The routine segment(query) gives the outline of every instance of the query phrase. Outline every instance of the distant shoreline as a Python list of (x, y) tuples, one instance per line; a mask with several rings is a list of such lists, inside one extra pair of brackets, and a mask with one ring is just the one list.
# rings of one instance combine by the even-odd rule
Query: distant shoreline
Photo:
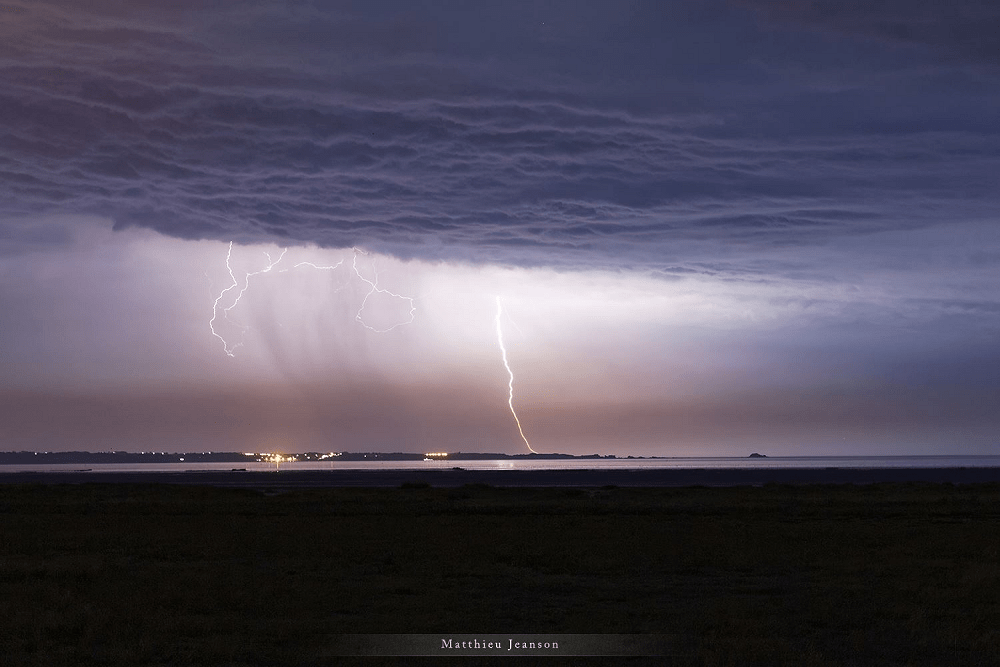
[(840, 468), (817, 468), (606, 469), (546, 470), (346, 470), (214, 471), (96, 472), (77, 471), (55, 472), (0, 472), (0, 484), (164, 484), (281, 490), (336, 487), (396, 487), (404, 485), (426, 485), (438, 487), (458, 487), (471, 484), (484, 484), (500, 487), (589, 487), (618, 486), (622, 487), (759, 486), (766, 484), (857, 484), (918, 482), (962, 484), (975, 483), (1000, 483), (1000, 467)]

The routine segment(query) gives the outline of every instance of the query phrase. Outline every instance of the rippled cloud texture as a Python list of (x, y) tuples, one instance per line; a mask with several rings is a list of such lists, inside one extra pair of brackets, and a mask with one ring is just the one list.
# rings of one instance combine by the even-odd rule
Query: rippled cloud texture
[[(154, 431), (162, 447), (236, 448), (251, 438), (340, 447), (520, 450), (505, 413), (491, 320), (496, 294), (510, 298), (512, 362), (521, 354), (525, 427), (540, 450), (660, 454), (774, 452), (993, 452), (1000, 383), (997, 373), (1000, 135), (1000, 11), (988, 2), (578, 2), (406, 2), (228, 3), (8, 2), (0, 6), (0, 253), (7, 439), (15, 447), (129, 446)], [(243, 315), (254, 320), (245, 355), (229, 358), (207, 330), (213, 296), (225, 282), (225, 251), (231, 240), (246, 267), (282, 246), (320, 263), (363, 249), (384, 268), (386, 286), (417, 297), (414, 325), (378, 337), (352, 320), (364, 284), (278, 273)]]

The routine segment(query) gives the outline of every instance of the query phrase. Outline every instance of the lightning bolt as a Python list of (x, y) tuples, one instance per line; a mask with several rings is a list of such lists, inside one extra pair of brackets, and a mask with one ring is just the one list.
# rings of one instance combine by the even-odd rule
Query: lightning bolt
[(507, 352), (503, 340), (503, 334), (501, 324), (501, 318), (503, 313), (501, 301), (499, 295), (496, 299), (497, 307), (497, 312), (495, 320), (498, 343), (501, 350), (503, 363), (509, 375), (509, 387), (508, 404), (517, 425), (521, 437), (528, 449), (533, 453), (538, 453), (531, 446), (523, 431), (521, 424), (513, 405), (513, 397), (514, 375), (510, 367), (507, 356)]
[[(365, 296), (360, 307), (355, 316), (356, 321), (366, 328), (374, 332), (383, 333), (390, 331), (398, 327), (411, 323), (414, 318), (414, 314), (416, 310), (413, 298), (400, 295), (378, 287), (378, 275), (374, 259), (372, 261), (372, 270), (374, 277), (374, 281), (366, 279), (360, 272), (357, 266), (357, 258), (359, 254), (365, 255), (369, 254), (357, 248), (353, 248), (354, 252), (353, 263), (353, 269), (358, 278), (370, 286), (370, 290)], [(408, 319), (404, 322), (400, 322), (384, 329), (377, 329), (367, 324), (363, 319), (362, 314), (367, 304), (368, 299), (373, 293), (385, 294), (403, 300), (408, 301), (410, 307)]]
[(249, 288), (251, 277), (269, 272), (281, 261), (288, 249), (282, 249), (281, 253), (276, 260), (273, 260), (268, 252), (263, 253), (267, 259), (268, 265), (257, 271), (246, 273), (244, 277), (244, 283), (234, 300), (229, 306), (223, 309), (223, 317), (240, 328), (241, 333), (239, 342), (231, 346), (216, 330), (214, 325), (219, 315), (219, 303), (227, 293), (240, 286), (231, 265), (231, 258), (233, 242), (230, 242), (226, 258), (226, 264), (232, 283), (222, 291), (213, 303), (213, 315), (209, 323), (211, 334), (220, 339), (228, 356), (234, 357), (235, 350), (243, 345), (246, 332), (251, 328), (247, 325), (243, 325), (233, 321), (229, 317), (229, 312), (238, 305), (243, 296)]
[[(358, 266), (357, 256), (370, 254), (357, 248), (351, 248), (354, 254), (352, 268), (355, 275), (370, 288), (365, 295), (354, 319), (367, 329), (377, 333), (384, 333), (413, 322), (416, 309), (414, 298), (395, 293), (378, 286), (378, 273), (372, 258), (372, 271), (374, 280), (370, 280), (364, 276)], [(229, 357), (235, 357), (235, 351), (244, 344), (244, 337), (251, 327), (237, 322), (230, 318), (229, 314), (238, 304), (249, 288), (252, 277), (272, 271), (285, 256), (287, 248), (281, 250), (281, 254), (274, 260), (269, 253), (263, 252), (268, 262), (263, 268), (245, 274), (242, 281), (238, 280), (231, 264), (233, 245), (230, 241), (226, 257), (226, 267), (232, 282), (220, 292), (213, 302), (212, 317), (209, 322), (211, 333), (222, 342), (224, 350)], [(408, 318), (389, 327), (382, 329), (371, 326), (364, 319), (363, 314), (369, 298), (374, 294), (382, 294), (408, 302), (409, 306)], [(216, 329), (216, 322), (221, 317), (240, 329), (239, 341), (232, 345)], [(345, 260), (342, 259), (333, 265), (322, 266), (306, 261), (296, 263), (291, 268), (281, 269), (278, 273), (284, 273), (300, 267), (309, 267), (315, 270), (333, 270), (342, 266)], [(227, 295), (238, 289), (235, 297), (228, 306), (220, 307)], [(335, 291), (339, 291), (346, 285), (342, 285)]]
[[(293, 265), (292, 269), (302, 266), (308, 266), (318, 270), (334, 270), (338, 268), (342, 265), (344, 260), (339, 260), (336, 264), (327, 266), (320, 266), (308, 261), (303, 261)], [(291, 269), (284, 269), (280, 271), (282, 273), (287, 272)]]
[[(413, 322), (416, 310), (415, 299), (380, 287), (377, 267), (374, 257), (371, 264), (372, 279), (364, 275), (358, 265), (358, 257), (368, 255), (367, 251), (354, 247), (351, 266), (354, 274), (369, 287), (355, 315), (355, 320), (371, 332), (384, 333)], [(241, 282), (237, 277), (232, 265), (233, 242), (229, 242), (226, 258), (226, 267), (232, 282), (220, 292), (213, 302), (212, 316), (209, 322), (211, 333), (222, 342), (225, 353), (230, 357), (235, 357), (235, 351), (244, 344), (244, 337), (251, 327), (234, 321), (229, 314), (239, 303), (250, 287), (251, 278), (271, 272), (280, 263), (287, 253), (286, 247), (275, 260), (265, 251), (266, 265), (255, 271), (245, 273)], [(376, 294), (384, 295), (407, 302), (409, 306), (408, 318), (385, 328), (376, 328), (365, 321), (363, 314), (370, 298)], [(503, 316), (502, 302), (499, 295), (496, 299), (497, 308), (495, 321), (498, 344), (502, 354), (502, 360), (509, 377), (508, 388), (508, 405), (522, 439), (529, 451), (537, 455), (524, 433), (522, 425), (513, 404), (514, 375), (510, 366), (504, 341), (501, 320)], [(216, 329), (216, 322), (221, 317), (240, 329), (240, 337), (238, 342), (231, 344)], [(342, 266), (345, 260), (341, 260), (334, 264), (322, 266), (306, 261), (298, 262), (290, 268), (280, 269), (279, 274), (302, 267), (307, 267), (317, 270), (334, 270)], [(224, 300), (233, 290), (237, 290), (230, 304), (222, 308)]]

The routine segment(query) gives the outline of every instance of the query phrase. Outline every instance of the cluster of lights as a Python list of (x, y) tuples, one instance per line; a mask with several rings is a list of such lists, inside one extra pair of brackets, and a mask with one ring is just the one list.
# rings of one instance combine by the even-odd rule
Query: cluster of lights
[(425, 453), (425, 458), (446, 458), (449, 454), (446, 452), (433, 452), (429, 453)]
[(281, 463), (289, 463), (299, 460), (294, 456), (284, 456), (280, 454), (269, 453), (267, 454), (261, 454), (259, 461), (269, 463), (274, 463), (277, 470)]

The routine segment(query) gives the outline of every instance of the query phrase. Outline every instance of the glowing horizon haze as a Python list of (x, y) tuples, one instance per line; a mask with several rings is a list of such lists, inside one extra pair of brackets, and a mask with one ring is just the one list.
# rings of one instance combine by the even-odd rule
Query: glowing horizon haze
[[(951, 433), (952, 416), (938, 422), (923, 410), (969, 413), (956, 396), (928, 395), (853, 359), (865, 343), (888, 369), (905, 341), (866, 341), (872, 332), (857, 331), (845, 351), (825, 340), (865, 309), (885, 307), (892, 295), (873, 290), (868, 305), (840, 285), (732, 284), (700, 278), (674, 281), (644, 272), (575, 271), (416, 261), (373, 255), (380, 287), (410, 298), (370, 299), (364, 313), (382, 332), (357, 322), (358, 309), (373, 290), (353, 269), (359, 251), (179, 240), (137, 229), (114, 232), (104, 220), (51, 220), (65, 231), (63, 244), (3, 259), (8, 316), (32, 326), (5, 332), (5, 348), (18, 352), (5, 366), (5, 441), (11, 449), (338, 451), (528, 451), (508, 408), (508, 381), (497, 339), (497, 298), (503, 299), (504, 338), (517, 381), (512, 400), (535, 451), (635, 455), (739, 455), (762, 448), (772, 454), (891, 452), (902, 432), (909, 453), (930, 452)], [(241, 343), (230, 353), (210, 328), (214, 303), (234, 275), (242, 295), (229, 320), (216, 319), (218, 331)], [(921, 337), (904, 326), (875, 322), (872, 330), (910, 335), (910, 344), (937, 345), (945, 334)], [(967, 440), (966, 452), (988, 453), (991, 435), (985, 427), (978, 439)], [(30, 285), (31, 300), (16, 298)]]

